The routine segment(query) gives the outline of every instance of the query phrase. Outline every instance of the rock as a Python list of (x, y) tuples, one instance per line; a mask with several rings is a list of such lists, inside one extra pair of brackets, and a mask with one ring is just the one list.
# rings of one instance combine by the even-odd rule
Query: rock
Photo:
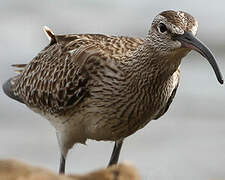
[(0, 180), (140, 180), (140, 177), (135, 167), (131, 164), (127, 162), (122, 163), (116, 166), (116, 165), (110, 167), (105, 169), (101, 169), (87, 174), (81, 175), (59, 175), (52, 172), (44, 168), (37, 167), (15, 160), (0, 160)]

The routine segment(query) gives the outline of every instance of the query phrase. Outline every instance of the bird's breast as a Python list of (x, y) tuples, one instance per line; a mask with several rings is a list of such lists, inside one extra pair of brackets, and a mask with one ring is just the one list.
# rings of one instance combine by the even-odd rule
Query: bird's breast
[(90, 139), (105, 140), (117, 140), (122, 137), (126, 137), (134, 133), (139, 129), (144, 127), (150, 120), (154, 119), (157, 115), (166, 105), (171, 95), (175, 85), (176, 78), (171, 77), (168, 82), (164, 83), (161, 85), (154, 86), (154, 88), (149, 88), (150, 85), (141, 88), (137, 87), (133, 88), (131, 92), (128, 86), (123, 86), (118, 83), (114, 84), (113, 81), (108, 81), (101, 86), (99, 83), (97, 87), (92, 87), (92, 91), (90, 91), (90, 98), (86, 102), (86, 112), (84, 116), (86, 116), (86, 130), (88, 135)]

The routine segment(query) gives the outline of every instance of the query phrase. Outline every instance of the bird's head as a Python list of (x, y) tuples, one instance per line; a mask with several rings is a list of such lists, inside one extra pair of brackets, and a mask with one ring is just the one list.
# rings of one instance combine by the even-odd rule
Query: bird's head
[(168, 59), (180, 59), (186, 55), (186, 54), (192, 50), (199, 52), (204, 58), (206, 58), (211, 65), (216, 75), (219, 82), (223, 85), (223, 78), (221, 73), (216, 62), (215, 58), (208, 48), (199, 40), (195, 37), (197, 32), (198, 24), (194, 17), (187, 13), (186, 12), (169, 10), (170, 11), (165, 11), (161, 13), (155, 17), (152, 23), (151, 29), (147, 38), (147, 41), (150, 41), (154, 48), (159, 54), (160, 56), (164, 56), (171, 57)]

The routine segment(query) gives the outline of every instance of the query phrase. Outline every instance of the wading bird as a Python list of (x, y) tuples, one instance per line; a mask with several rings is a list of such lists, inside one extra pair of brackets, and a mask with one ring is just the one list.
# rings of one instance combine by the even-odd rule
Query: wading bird
[(123, 141), (127, 137), (143, 127), (149, 122), (162, 116), (168, 109), (176, 93), (180, 77), (179, 67), (182, 59), (192, 50), (199, 52), (202, 56), (208, 60), (216, 74), (218, 80), (222, 85), (223, 79), (214, 57), (208, 48), (195, 37), (198, 24), (194, 17), (187, 13), (180, 11), (169, 10), (161, 13), (154, 18), (150, 29), (145, 39), (120, 36), (121, 37), (96, 34), (82, 34), (56, 35), (49, 29), (45, 27), (45, 31), (50, 40), (50, 44), (46, 47), (32, 60), (28, 64), (14, 65), (19, 68), (19, 75), (11, 78), (3, 85), (4, 92), (11, 98), (23, 103), (35, 112), (39, 113), (51, 123), (55, 127), (58, 141), (61, 152), (61, 156), (59, 172), (62, 173), (65, 171), (65, 162), (68, 151), (75, 143), (84, 143), (88, 139), (111, 141), (115, 142), (109, 165), (117, 163)]

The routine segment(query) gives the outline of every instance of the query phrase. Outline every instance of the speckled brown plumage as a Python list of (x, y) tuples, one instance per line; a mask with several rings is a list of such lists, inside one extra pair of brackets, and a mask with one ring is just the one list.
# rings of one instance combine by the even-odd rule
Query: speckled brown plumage
[(83, 64), (90, 56), (97, 55), (104, 61), (107, 59), (122, 60), (123, 58), (127, 58), (142, 44), (143, 40), (138, 38), (107, 36), (98, 34), (85, 34), (81, 35), (63, 35), (55, 36), (56, 41), (41, 51), (27, 66), (24, 64), (13, 66), (19, 68), (24, 68), (23, 70), (19, 69), (20, 75), (14, 78), (15, 84), (13, 87), (15, 95), (23, 99), (24, 103), (33, 108), (37, 108), (50, 113), (66, 113), (65, 110), (77, 104), (88, 92), (86, 92), (87, 87), (88, 75), (84, 70)]
[[(28, 64), (13, 65), (18, 68), (19, 75), (8, 80), (3, 86), (4, 92), (10, 97), (25, 104), (34, 111), (45, 117), (56, 129), (59, 144), (62, 155), (61, 160), (60, 172), (64, 172), (65, 158), (69, 149), (76, 143), (85, 143), (86, 139), (105, 140), (117, 141), (110, 162), (114, 163), (118, 160), (120, 149), (122, 145), (122, 140), (144, 126), (150, 121), (161, 117), (168, 109), (176, 93), (180, 78), (179, 66), (183, 57), (192, 49), (197, 50), (209, 60), (213, 67), (220, 82), (224, 82), (215, 62), (214, 58), (210, 53), (195, 37), (197, 29), (197, 21), (190, 15), (181, 11), (164, 11), (154, 18), (150, 31), (145, 39), (120, 36), (120, 37), (95, 34), (54, 35), (49, 28), (44, 29), (51, 43), (45, 48)], [(199, 45), (201, 48), (197, 49)]]

